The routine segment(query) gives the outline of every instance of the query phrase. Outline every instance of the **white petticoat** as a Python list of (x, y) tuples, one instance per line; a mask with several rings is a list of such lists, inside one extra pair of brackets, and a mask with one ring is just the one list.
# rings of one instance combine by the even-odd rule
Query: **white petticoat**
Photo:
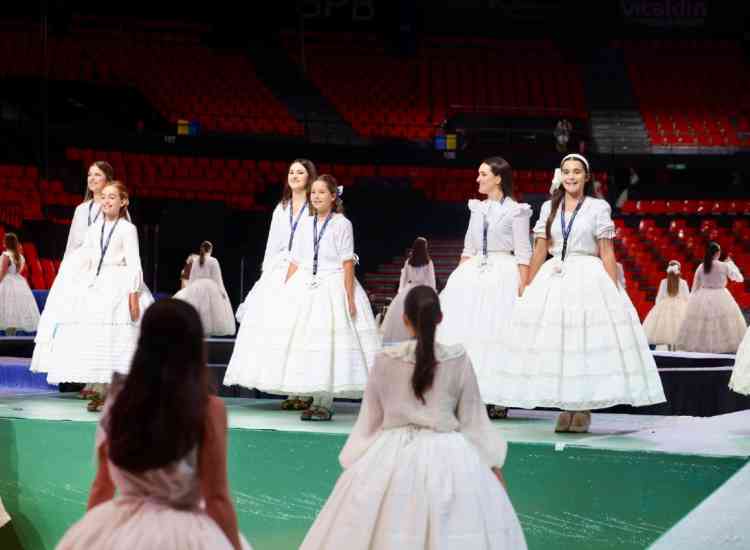
[(450, 276), (440, 298), (443, 320), (438, 326), (435, 339), (445, 345), (462, 344), (467, 351), (474, 367), (483, 400), (488, 403), (495, 403), (491, 399), (505, 382), (501, 375), (502, 366), (508, 363), (508, 341), (511, 315), (518, 298), (519, 274), (517, 262), (510, 253), (489, 253), (487, 266), (481, 269), (482, 256), (475, 256), (459, 265)]
[(482, 462), (476, 449), (458, 432), (442, 433), (415, 427), (404, 427), (383, 431), (377, 440), (359, 460), (343, 472), (301, 546), (301, 550), (331, 549), (364, 550), (419, 549), (440, 550), (524, 550), (526, 545), (521, 526), (505, 491), (488, 466)]
[(236, 324), (230, 301), (213, 279), (202, 278), (193, 280), (186, 287), (175, 294), (174, 298), (188, 302), (198, 311), (206, 335), (219, 336), (234, 335), (236, 331)]
[(283, 252), (278, 254), (266, 269), (263, 270), (259, 278), (248, 293), (244, 301), (238, 307), (235, 316), (238, 323), (242, 323), (243, 318), (247, 311), (257, 307), (254, 301), (265, 292), (282, 292), (288, 270), (289, 262), (287, 253)]
[(734, 391), (741, 394), (750, 395), (750, 329), (748, 329), (740, 345), (735, 358), (735, 362), (729, 384), (729, 387)]
[(55, 363), (55, 358), (51, 352), (51, 347), (53, 335), (61, 314), (65, 308), (75, 287), (75, 266), (77, 262), (77, 258), (81, 253), (81, 248), (70, 253), (61, 263), (53, 283), (48, 293), (44, 307), (41, 313), (34, 340), (35, 344), (30, 367), (31, 372), (49, 372), (51, 365)]
[(647, 337), (649, 344), (658, 345), (671, 345), (675, 343), (681, 325), (685, 317), (688, 302), (687, 298), (678, 296), (667, 296), (657, 303), (649, 312), (643, 323), (643, 327)]
[(542, 407), (557, 407), (570, 410), (587, 410), (623, 404), (641, 406), (665, 402), (661, 381), (636, 311), (625, 292), (620, 292), (605, 270), (602, 261), (597, 256), (575, 255), (567, 258), (563, 265), (556, 257), (545, 262), (516, 305), (511, 324), (509, 344), (510, 362), (502, 366), (498, 375), (503, 381), (497, 396), (490, 396), (490, 403), (527, 408)]
[(364, 291), (356, 280), (354, 287), (356, 318), (352, 320), (349, 313), (342, 271), (319, 275), (319, 284), (315, 289), (308, 288), (313, 275), (308, 271), (300, 268), (289, 280), (281, 293), (261, 292), (256, 298), (244, 317), (224, 379), (224, 385), (237, 385), (277, 394), (332, 394), (342, 397), (361, 397), (375, 354), (382, 347), (370, 304)]
[(6, 273), (0, 284), (0, 330), (11, 328), (28, 332), (36, 331), (40, 318), (40, 313), (32, 292), (27, 282), (22, 276), (15, 273)]
[(730, 293), (726, 288), (714, 289), (700, 288), (690, 296), (686, 313), (675, 343), (678, 350), (709, 353), (735, 353), (745, 335), (747, 325), (738, 305)]
[(140, 322), (146, 309), (154, 300), (149, 290), (144, 285), (139, 293), (140, 317), (135, 323), (131, 319), (129, 304), (129, 295), (132, 282), (132, 275), (125, 266), (105, 266), (93, 282), (89, 279), (79, 281), (70, 287), (70, 294), (66, 296), (65, 307), (61, 307), (57, 313), (59, 320), (52, 336), (49, 351), (50, 357), (47, 381), (51, 384), (66, 382), (89, 383), (110, 383), (113, 372), (127, 374), (138, 339)]

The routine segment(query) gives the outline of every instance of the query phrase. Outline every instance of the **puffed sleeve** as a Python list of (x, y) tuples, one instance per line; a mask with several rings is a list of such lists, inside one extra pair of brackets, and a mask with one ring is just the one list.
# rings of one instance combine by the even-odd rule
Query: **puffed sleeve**
[(381, 374), (384, 368), (383, 363), (389, 359), (380, 352), (376, 357), (375, 363), (368, 379), (358, 417), (346, 442), (339, 456), (339, 462), (344, 469), (348, 468), (360, 458), (375, 441), (380, 434), (384, 416), (384, 410), (379, 389)]
[(737, 266), (731, 259), (727, 259), (725, 263), (727, 267), (727, 277), (731, 280), (735, 282), (744, 282), (744, 278), (742, 274)]
[(88, 219), (87, 217), (89, 201), (88, 201), (81, 204), (75, 209), (69, 232), (65, 250), (63, 256), (63, 258), (73, 251), (77, 249), (83, 245), (86, 232), (88, 228)]
[(546, 223), (551, 211), (551, 202), (548, 200), (543, 203), (541, 208), (540, 213), (533, 230), (534, 236), (535, 239), (539, 238), (546, 239)]
[(683, 298), (688, 298), (690, 293), (690, 291), (687, 283), (684, 279), (680, 278), (679, 289), (679, 296)]
[(611, 207), (605, 200), (598, 200), (597, 205), (595, 225), (595, 235), (596, 239), (614, 239), (615, 235), (615, 226), (611, 216)]
[(472, 227), (478, 210), (477, 210), (482, 201), (474, 199), (468, 201), (468, 207), (470, 211), (470, 217), (464, 240), (464, 247), (461, 256), (464, 257), (473, 257), (479, 253), (477, 245), (472, 238)]
[(658, 304), (663, 298), (667, 296), (667, 279), (662, 279), (659, 284), (658, 291), (656, 296), (655, 303)]
[[(282, 246), (281, 239), (283, 232), (283, 211), (280, 202), (275, 208), (273, 212), (262, 265), (263, 271), (271, 267), (272, 263)], [(288, 206), (291, 208), (291, 204)]]
[(505, 461), (507, 450), (507, 443), (493, 427), (488, 418), (485, 407), (480, 396), (476, 375), (470, 360), (466, 354), (462, 378), (462, 385), (457, 408), (457, 415), (460, 425), (460, 431), (478, 451), (482, 459), (488, 467), (502, 467)]
[(339, 222), (332, 228), (335, 232), (335, 240), (341, 263), (351, 260), (357, 261), (357, 257), (354, 251), (354, 247), (353, 228), (351, 222), (346, 218), (342, 216)]
[(128, 223), (124, 226), (123, 235), (123, 242), (124, 254), (129, 277), (130, 285), (129, 292), (132, 293), (140, 292), (143, 286), (143, 279), (142, 266), (140, 256), (138, 235), (136, 227), (132, 223)]
[(519, 204), (513, 215), (512, 224), (514, 254), (518, 265), (529, 265), (532, 253), (530, 234), (530, 218), (532, 214), (532, 209), (527, 203)]

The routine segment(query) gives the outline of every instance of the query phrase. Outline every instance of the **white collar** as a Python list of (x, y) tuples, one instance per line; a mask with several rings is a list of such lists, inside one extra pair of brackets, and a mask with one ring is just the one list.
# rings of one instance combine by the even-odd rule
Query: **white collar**
[[(416, 339), (412, 339), (394, 346), (386, 348), (383, 351), (388, 357), (410, 363), (416, 364), (416, 349), (417, 343)], [(466, 354), (464, 347), (460, 344), (450, 345), (445, 345), (435, 342), (435, 355), (436, 361), (441, 362), (460, 357)]]

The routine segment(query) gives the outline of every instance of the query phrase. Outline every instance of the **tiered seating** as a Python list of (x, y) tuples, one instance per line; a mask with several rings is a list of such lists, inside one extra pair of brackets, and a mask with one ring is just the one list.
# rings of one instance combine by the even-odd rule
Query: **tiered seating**
[(750, 199), (738, 200), (652, 200), (626, 201), (621, 210), (622, 214), (647, 215), (696, 215), (700, 216), (728, 214), (733, 215), (750, 215)]
[[(423, 61), (387, 54), (383, 43), (373, 35), (341, 33), (306, 33), (306, 63), (309, 78), (332, 103), (343, 117), (364, 137), (381, 136), (428, 140), (433, 136), (433, 128), (430, 122), (430, 107), (428, 65)], [(284, 38), (289, 54), (299, 62), (294, 35), (285, 34)]]
[[(365, 274), (364, 285), (374, 307), (380, 308), (397, 294), (400, 274), (409, 251), (407, 250), (404, 255), (396, 256), (390, 262), (380, 265), (375, 272)], [(435, 267), (436, 280), (438, 289), (442, 289), (445, 285), (450, 274), (457, 267), (463, 246), (463, 241), (451, 240), (437, 240), (429, 239), (429, 251)]]
[(36, 167), (32, 166), (10, 165), (0, 165), (0, 223), (19, 228), (25, 219), (41, 219), (42, 215), (38, 181), (39, 175)]
[(736, 119), (747, 130), (750, 126), (741, 99), (747, 97), (745, 82), (747, 75), (739, 45), (733, 42), (665, 42), (654, 40), (638, 42), (625, 42), (624, 47), (630, 76), (651, 141), (657, 146), (724, 147), (737, 147), (742, 145), (731, 119)]
[(552, 41), (502, 41), (482, 39), (452, 39), (444, 37), (429, 37), (421, 54), (430, 60), (430, 92), (433, 98), (432, 122), (438, 123), (454, 110), (484, 111), (518, 117), (555, 117), (588, 118), (579, 67), (565, 62)]
[[(666, 226), (663, 219), (644, 217), (637, 226), (627, 226), (622, 219), (617, 219), (618, 235), (616, 242), (618, 259), (623, 263), (628, 281), (628, 292), (642, 318), (653, 305), (659, 282), (665, 275), (666, 266), (669, 260), (675, 259), (681, 262), (683, 277), (691, 284), (695, 270), (702, 260), (707, 241), (712, 240), (719, 242), (725, 252), (729, 253), (742, 272), (750, 274), (750, 223), (747, 218), (737, 218), (728, 225), (720, 225), (716, 219), (703, 219), (695, 226), (696, 218), (673, 218)], [(730, 290), (742, 309), (750, 308), (750, 284), (732, 284)]]
[[(178, 35), (158, 33), (132, 33), (102, 29), (96, 32), (79, 31), (68, 37), (50, 37), (48, 50), (51, 56), (49, 64), (52, 78), (63, 80), (88, 81), (116, 84), (125, 82), (134, 84), (166, 119), (175, 124), (179, 119), (197, 120), (204, 130), (223, 133), (258, 133), (292, 135), (302, 135), (304, 129), (256, 76), (254, 66), (244, 53), (225, 53), (215, 52), (199, 44), (197, 35)], [(6, 74), (17, 76), (40, 75), (41, 45), (38, 32), (16, 32), (4, 33), (5, 39), (0, 46), (0, 69)]]
[[(284, 161), (241, 159), (200, 158), (181, 156), (168, 156), (69, 148), (66, 152), (68, 159), (81, 161), (83, 171), (95, 160), (104, 159), (112, 164), (117, 178), (123, 180), (135, 195), (145, 197), (225, 201), (231, 208), (246, 209), (263, 208), (256, 203), (254, 195), (263, 191), (270, 185), (278, 185), (286, 179), (288, 163)], [(331, 173), (346, 187), (358, 180), (375, 177), (408, 180), (413, 189), (422, 190), (428, 199), (449, 202), (461, 202), (477, 195), (476, 168), (453, 168), (399, 165), (358, 165), (335, 163), (319, 163), (319, 173)], [(514, 172), (516, 196), (527, 193), (548, 194), (552, 173), (544, 170), (520, 170)], [(596, 172), (593, 176), (606, 187), (608, 174)], [(51, 193), (51, 200), (63, 200), (57, 191)]]
[[(311, 79), (359, 133), (365, 136), (399, 137), (424, 140), (433, 137), (435, 126), (457, 110), (479, 111), (518, 117), (586, 117), (582, 82), (577, 67), (565, 64), (551, 42), (537, 41), (515, 42), (437, 37), (426, 37), (417, 57), (387, 54), (385, 46), (374, 36), (325, 33), (307, 33), (305, 62)], [(295, 36), (285, 35), (290, 56), (298, 59)]]

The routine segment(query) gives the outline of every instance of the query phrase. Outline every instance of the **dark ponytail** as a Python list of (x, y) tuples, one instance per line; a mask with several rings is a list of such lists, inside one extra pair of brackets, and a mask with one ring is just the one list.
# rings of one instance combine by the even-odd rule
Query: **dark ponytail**
[(416, 356), (416, 363), (411, 382), (415, 396), (425, 404), (424, 393), (431, 388), (434, 380), (436, 362), (435, 353), (435, 337), (436, 327), (442, 318), (439, 299), (435, 291), (427, 286), (421, 285), (413, 288), (406, 296), (404, 306), (404, 312), (415, 330), (417, 339)]
[(711, 270), (714, 256), (720, 251), (720, 246), (714, 241), (710, 241), (707, 245), (704, 257), (703, 263), (704, 273), (708, 274)]
[(211, 252), (212, 248), (212, 243), (208, 241), (203, 241), (200, 246), (200, 256), (199, 263), (202, 268), (205, 262), (205, 255)]

